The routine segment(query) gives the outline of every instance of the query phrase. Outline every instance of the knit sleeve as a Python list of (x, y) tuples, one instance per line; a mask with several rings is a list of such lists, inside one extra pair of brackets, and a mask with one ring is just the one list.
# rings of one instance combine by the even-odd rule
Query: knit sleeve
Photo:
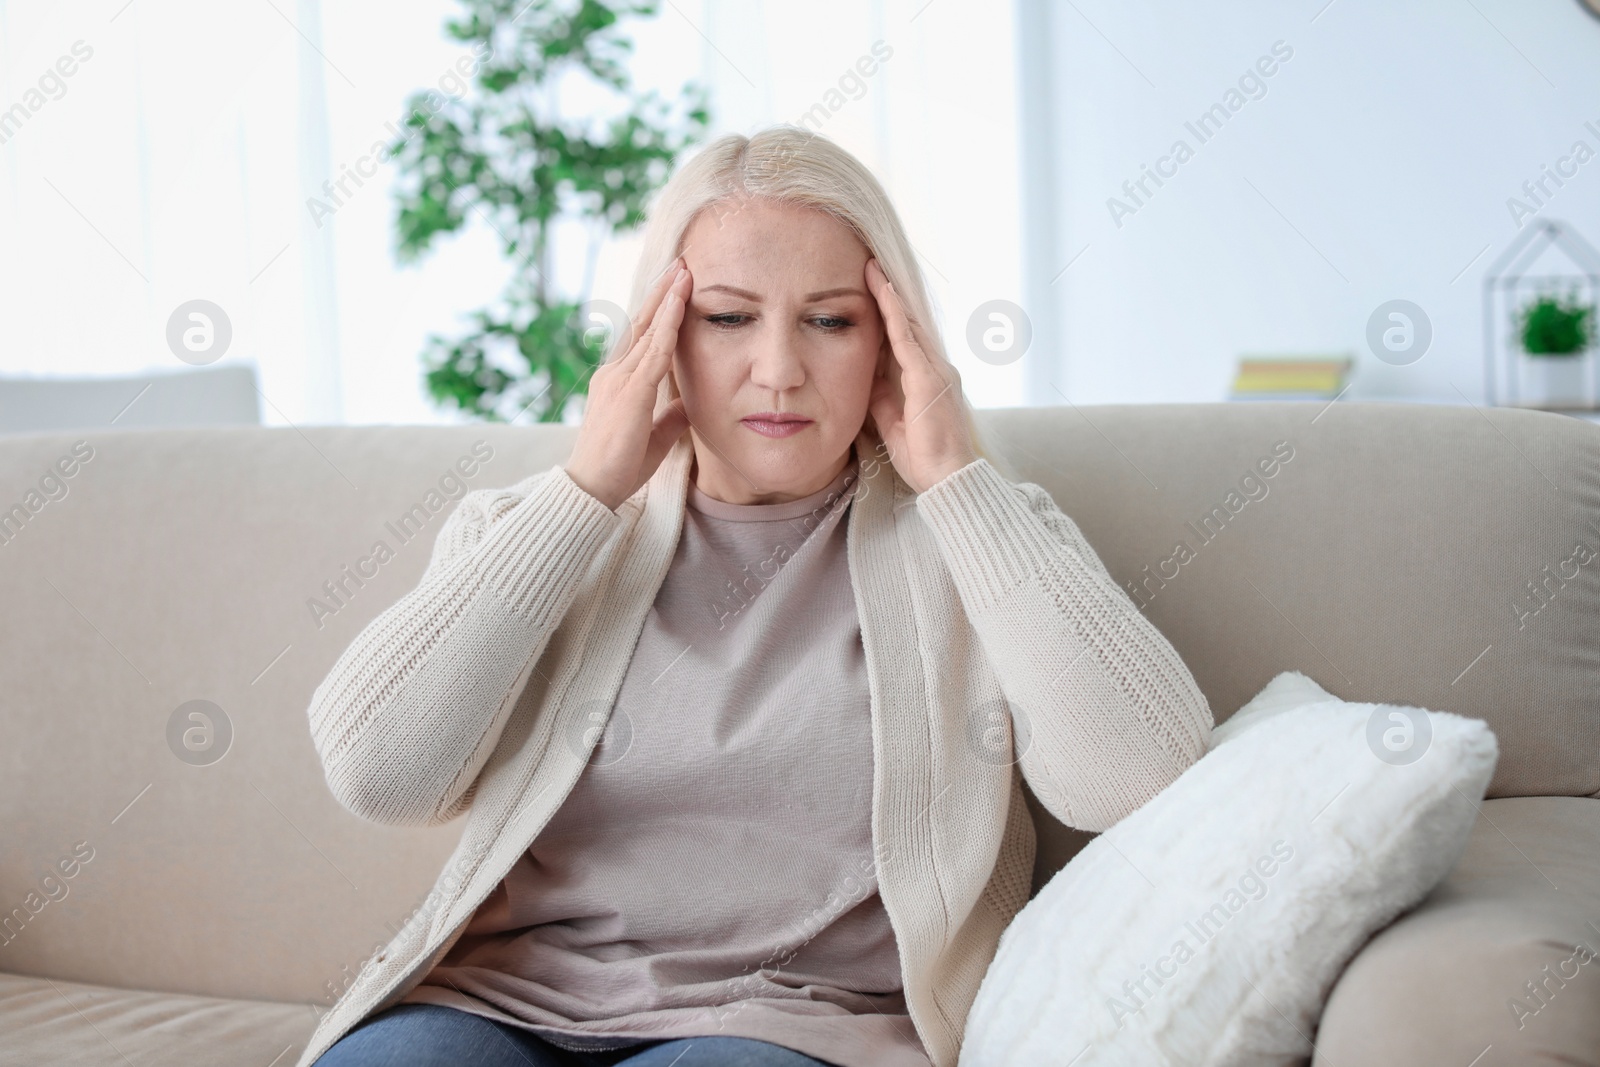
[(1064, 824), (1101, 832), (1142, 806), (1205, 754), (1214, 720), (1208, 702), (1175, 649), (1116, 583), (1075, 524), (1036, 483), (1012, 483), (981, 457), (920, 493), (917, 510), (935, 534), (968, 615), (1011, 707), (1014, 744), (1023, 773), (1042, 805)]
[(344, 807), (365, 820), (396, 825), (435, 825), (455, 817), (469, 805), (473, 786), (551, 634), (565, 616), (594, 557), (623, 519), (555, 466), (507, 488), (469, 491), (439, 530), (429, 562), (418, 585), (371, 621), (351, 642), (313, 695), (308, 712), (311, 734), (332, 794)]

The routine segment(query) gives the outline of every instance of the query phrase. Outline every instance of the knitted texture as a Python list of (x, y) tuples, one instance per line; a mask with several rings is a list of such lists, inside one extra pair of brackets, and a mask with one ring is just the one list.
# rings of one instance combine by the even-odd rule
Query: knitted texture
[[(1117, 586), (1076, 526), (1039, 485), (1011, 483), (980, 458), (917, 495), (887, 463), (867, 463), (848, 517), (848, 556), (868, 670), (874, 758), (872, 828), (880, 895), (896, 937), (908, 1010), (934, 1067), (955, 1067), (968, 1011), (1006, 925), (1028, 899), (1035, 843), (1021, 779), (1055, 818), (1084, 829), (1103, 830), (1138, 808), (1205, 754), (1213, 719), (1204, 696), (1170, 644)], [(311, 733), (333, 796), (362, 819), (398, 825), (432, 825), (469, 812), (462, 839), (431, 895), (428, 920), (409, 923), (362, 970), (317, 1028), (297, 1067), (306, 1067), (365, 1016), (399, 1001), (444, 954), (572, 789), (586, 760), (551, 736), (581, 736), (593, 708), (616, 700), (639, 631), (669, 567), (683, 521), (693, 446), (683, 437), (636, 495), (613, 513), (555, 466), (505, 489), (468, 492), (443, 526), (423, 579), (355, 637), (311, 700)], [(855, 443), (858, 458), (875, 444), (865, 433)]]
[(479, 906), (461, 939), (401, 1002), (439, 1004), (533, 1030), (556, 1046), (583, 1051), (713, 1032), (768, 1041), (840, 1067), (930, 1067), (900, 992), (901, 967), (890, 921), (876, 890), (870, 801), (874, 771), (869, 688), (847, 556), (845, 517), (857, 472), (851, 463), (818, 493), (782, 503), (731, 504), (693, 489), (673, 561), (631, 655), (606, 732), (573, 789), (499, 887)]
[(509, 487), (468, 492), (439, 532), (429, 564), (419, 585), (361, 632), (314, 693), (309, 712), (312, 736), (333, 795), (350, 811), (371, 821), (400, 825), (432, 825), (452, 819), (465, 807), (466, 789), (490, 753), (521, 682), (578, 589), (577, 580), (620, 518), (555, 467)]
[(1020, 762), (1046, 808), (1065, 824), (1098, 833), (1148, 801), (1203, 753), (1213, 720), (1183, 660), (1112, 578), (1075, 523), (1056, 506), (1046, 490), (1033, 483), (1010, 484), (981, 459), (949, 475), (919, 496), (917, 509), (935, 532), (967, 611), (1015, 714), (1033, 734)]

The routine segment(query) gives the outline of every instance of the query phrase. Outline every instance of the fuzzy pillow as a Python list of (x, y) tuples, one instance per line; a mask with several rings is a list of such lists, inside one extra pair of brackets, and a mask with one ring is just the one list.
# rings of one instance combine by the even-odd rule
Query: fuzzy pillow
[(1214, 732), (1208, 754), (1140, 809), (1095, 838), (1024, 907), (1004, 933), (968, 1017), (959, 1067), (1013, 1067), (1018, 1064), (1255, 1067), (1304, 1063), (1327, 995), (1347, 963), (1372, 934), (1421, 901), (1457, 864), (1498, 757), (1496, 738), (1483, 720), (1399, 705), (1352, 703), (1337, 699), (1299, 672), (1285, 672)]

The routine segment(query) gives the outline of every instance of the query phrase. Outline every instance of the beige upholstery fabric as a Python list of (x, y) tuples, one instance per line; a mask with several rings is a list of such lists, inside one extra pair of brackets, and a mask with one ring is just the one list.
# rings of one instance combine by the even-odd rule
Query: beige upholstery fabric
[[(1578, 571), (1521, 630), (1516, 607), (1535, 604), (1525, 586), (1557, 571), (1579, 540), (1600, 553), (1600, 425), (1543, 412), (1450, 405), (1296, 403), (1038, 408), (993, 412), (989, 425), (1023, 477), (1043, 485), (1080, 527), (1119, 582), (1131, 583), (1173, 556), (1175, 542), (1188, 540), (1195, 557), (1148, 595), (1147, 613), (1181, 652), (1222, 721), (1283, 669), (1300, 669), (1341, 699), (1401, 702), (1485, 718), (1497, 732), (1503, 752), (1489, 796), (1600, 794), (1600, 557)], [(1280, 440), (1295, 451), (1264, 484), (1266, 497), (1245, 503), (1208, 544), (1187, 529), (1227, 497)]]
[[(21, 906), (51, 867), (85, 841), (96, 853), (0, 952), (0, 972), (155, 991), (265, 1001), (331, 1003), (356, 967), (420, 906), (464, 824), (409, 830), (365, 823), (341, 809), (324, 784), (304, 718), (309, 696), (352, 636), (421, 577), (437, 529), (464, 487), (502, 486), (566, 458), (575, 430), (569, 426), (134, 429), (0, 439), (0, 701), (1, 910)], [(1300, 669), (1343, 698), (1408, 702), (1488, 719), (1503, 751), (1490, 796), (1600, 795), (1600, 560), (1557, 587), (1551, 578), (1579, 540), (1600, 551), (1600, 426), (1544, 412), (1338, 402), (1333, 404), (1152, 405), (983, 411), (979, 420), (1012, 463), (1008, 474), (1045, 485), (1124, 584), (1157, 570), (1184, 538), (1195, 554), (1148, 597), (1147, 613), (1187, 661), (1221, 721), (1282, 669)], [(195, 698), (222, 706), (235, 729), (231, 751), (210, 767), (185, 764), (170, 751), (165, 732), (174, 709)], [(1218, 506), (1280, 441), (1294, 452), (1207, 544), (1185, 527)], [(1037, 886), (1084, 838), (1055, 824), (1029, 799), (1040, 837)], [(323, 590), (383, 539), (394, 553), (337, 604)], [(81, 438), (95, 453), (68, 478), (39, 487)], [(1516, 607), (1540, 579), (1555, 590), (1520, 630)], [(54, 493), (17, 531), (3, 513)], [(392, 530), (408, 512), (415, 523), (404, 540)]]
[(303, 1047), (316, 1022), (316, 1015), (304, 1005), (136, 991), (51, 979), (0, 974), (0, 1067), (124, 1067), (157, 1063), (182, 1067), (278, 1067), (293, 1062), (293, 1052)]
[(1600, 954), (1600, 920), (1600, 799), (1542, 797), (1488, 800), (1459, 867), (1413, 913), (1376, 935), (1346, 970), (1325, 1007), (1312, 1067), (1462, 1067), (1546, 1063), (1600, 1065)]

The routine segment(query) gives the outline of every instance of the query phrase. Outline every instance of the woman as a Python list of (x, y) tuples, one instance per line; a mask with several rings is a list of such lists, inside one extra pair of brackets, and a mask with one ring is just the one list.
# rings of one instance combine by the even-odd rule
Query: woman
[(397, 825), (434, 825), (471, 810), (458, 850), (423, 908), (365, 968), (314, 1034), (304, 1065), (518, 1064), (955, 1066), (967, 1012), (1006, 925), (1029, 897), (1035, 841), (1021, 780), (1061, 822), (1101, 831), (1142, 805), (1204, 754), (1213, 718), (1179, 656), (1114, 582), (1074, 524), (1038, 485), (1010, 483), (985, 457), (954, 368), (943, 355), (913, 252), (881, 187), (858, 161), (826, 139), (790, 126), (715, 141), (662, 190), (636, 278), (632, 330), (595, 374), (571, 459), (505, 489), (470, 492), (441, 530), (423, 581), (358, 635), (313, 697), (309, 722), (333, 795), (360, 817)]

